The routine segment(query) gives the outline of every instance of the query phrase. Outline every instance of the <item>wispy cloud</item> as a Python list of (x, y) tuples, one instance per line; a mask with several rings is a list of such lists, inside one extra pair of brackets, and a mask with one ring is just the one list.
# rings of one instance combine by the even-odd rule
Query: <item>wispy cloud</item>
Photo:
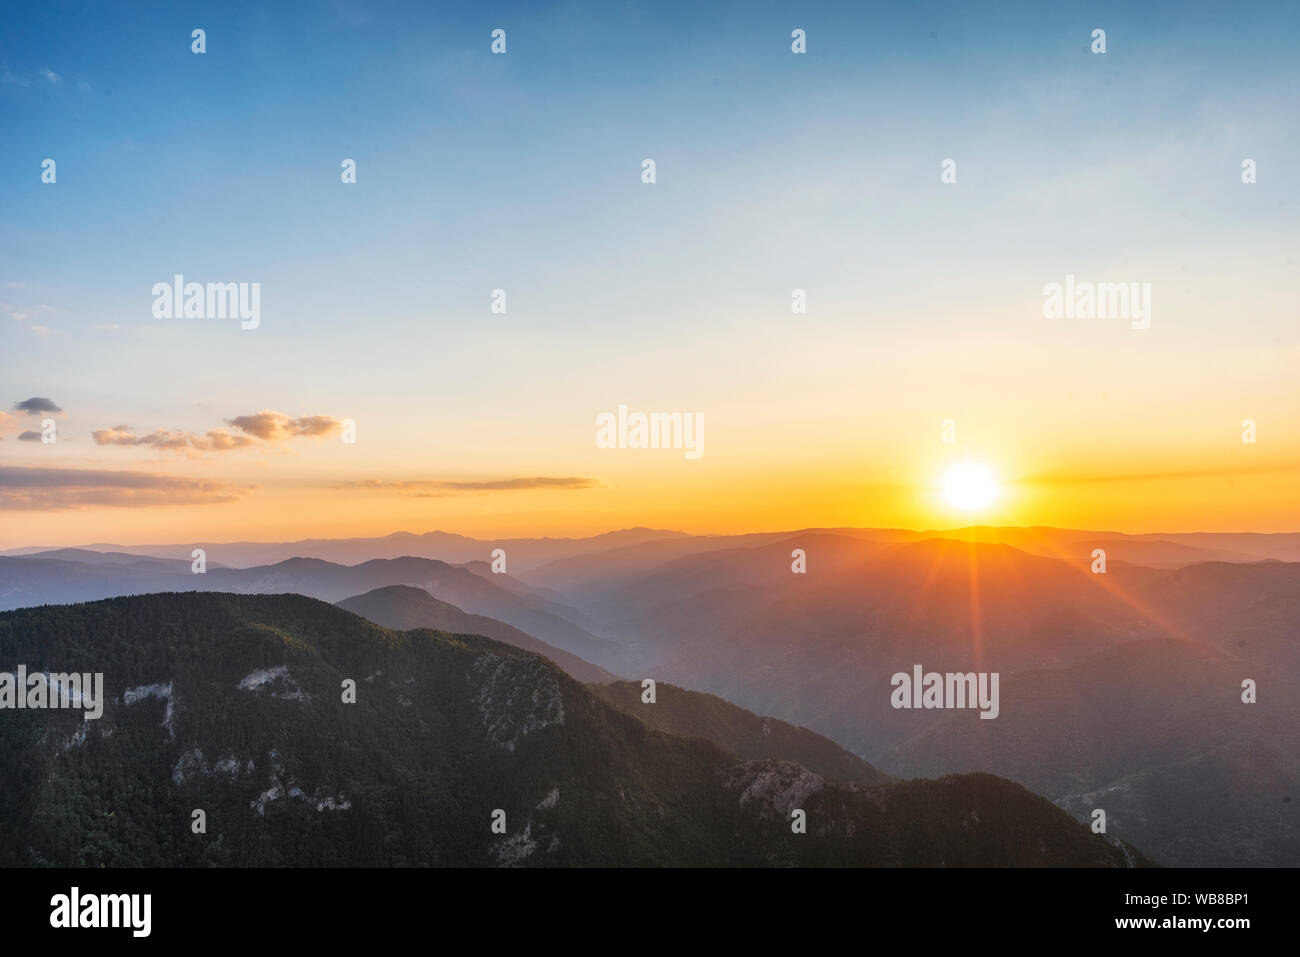
[(252, 487), (210, 480), (169, 476), (133, 471), (12, 467), (0, 467), (0, 510), (61, 510), (91, 507), (124, 507), (131, 508), (173, 505), (217, 504), (235, 501)]
[(50, 84), (55, 86), (60, 85), (62, 81), (62, 77), (57, 73), (47, 67), (42, 67), (39, 71), (40, 75)]
[(136, 434), (127, 426), (118, 426), (111, 429), (94, 430), (91, 435), (97, 445), (110, 445), (153, 448), (164, 451), (192, 450), (197, 451), (223, 451), (254, 446), (257, 442), (248, 436), (234, 435), (225, 430), (210, 430), (205, 435), (184, 431), (156, 430), (145, 435)]
[(11, 317), (17, 321), (26, 321), (35, 317), (35, 312), (9, 302), (0, 302), (0, 308), (7, 312)]
[(401, 481), (361, 480), (335, 485), (336, 489), (387, 491), (412, 497), (439, 497), (462, 492), (487, 492), (543, 489), (564, 490), (576, 490), (599, 487), (600, 483), (597, 479), (582, 477), (521, 477), (508, 479), (475, 481), (427, 480)]
[(1242, 467), (1218, 467), (1194, 469), (1106, 474), (1076, 475), (1057, 473), (1040, 473), (1026, 477), (1023, 481), (1029, 484), (1054, 485), (1072, 485), (1081, 484), (1151, 482), (1227, 477), (1288, 472), (1300, 473), (1300, 462), (1282, 463), (1266, 463)]
[[(26, 328), (33, 334), (39, 336), (47, 336), (50, 331), (48, 327), (31, 321), (44, 314), (59, 311), (54, 307), (44, 303), (32, 308), (21, 307), (7, 302), (0, 302), (0, 311), (7, 312), (14, 320), (27, 324)], [(19, 288), (22, 284), (16, 284)]]

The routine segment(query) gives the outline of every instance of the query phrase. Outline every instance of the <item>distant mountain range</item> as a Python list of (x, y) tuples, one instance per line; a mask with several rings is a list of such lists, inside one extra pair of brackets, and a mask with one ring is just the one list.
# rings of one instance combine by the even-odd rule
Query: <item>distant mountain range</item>
[[(589, 539), (509, 540), (510, 575), (491, 573), (489, 542), (437, 534), (310, 544), (342, 556), (419, 541), (429, 548), (453, 547), (464, 562), (424, 557), (368, 558), (350, 566), (306, 557), (246, 568), (210, 565), (205, 575), (191, 575), (188, 558), (68, 549), (0, 558), (0, 608), (87, 601), (118, 595), (165, 591), (303, 594), (339, 604), (380, 625), (483, 635), (547, 657), (611, 707), (638, 701), (642, 678), (658, 682), (660, 709), (633, 713), (658, 731), (704, 736), (738, 759), (772, 758), (762, 743), (775, 737), (791, 743), (781, 756), (832, 780), (862, 785), (903, 777), (992, 771), (1046, 796), (1081, 820), (1106, 809), (1110, 834), (1128, 839), (1163, 863), (1202, 866), (1300, 864), (1300, 830), (1293, 809), (1300, 793), (1300, 560), (1300, 536), (1239, 534), (1129, 536), (1085, 530), (973, 528), (941, 533), (861, 529), (826, 529), (733, 536), (691, 536), (638, 528)], [(975, 712), (892, 708), (890, 676), (920, 663), (926, 670), (999, 672), (1002, 702), (997, 720), (982, 720)], [(1258, 685), (1257, 703), (1241, 701), (1246, 678)], [(772, 717), (749, 721), (725, 709), (735, 706)], [(1105, 574), (1091, 570), (1098, 547), (1106, 552)], [(792, 572), (794, 550), (802, 552), (806, 573)], [(794, 747), (808, 733), (822, 745)]]
[[(108, 701), (102, 719), (84, 722), (79, 711), (13, 710), (0, 723), (0, 864), (100, 866), (526, 866), (695, 865), (1128, 866), (1149, 863), (1132, 847), (1100, 836), (1019, 785), (985, 774), (872, 784), (875, 770), (809, 735), (764, 722), (720, 701), (673, 689), (664, 699), (672, 713), (653, 719), (620, 687), (599, 694), (543, 658), (487, 638), (427, 630), (389, 631), (339, 608), (301, 596), (186, 593), (119, 598), (74, 606), (34, 608), (0, 613), (0, 669), (104, 671)], [(712, 715), (700, 725), (722, 742), (664, 731), (690, 710)], [(840, 782), (786, 757), (806, 752), (828, 769), (842, 768), (859, 781)], [(356, 703), (345, 703), (340, 689), (355, 681)], [(196, 809), (204, 813), (205, 833), (192, 832)], [(807, 833), (795, 832), (801, 811)]]
[[(934, 775), (979, 769), (1003, 774), (1049, 796), (1082, 817), (1109, 806), (1110, 828), (1169, 864), (1292, 866), (1300, 862), (1300, 832), (1291, 803), (1300, 792), (1300, 711), (1300, 562), (1204, 563), (1178, 568), (1152, 568), (1109, 560), (1105, 574), (1092, 574), (1087, 564), (1032, 555), (1010, 546), (950, 541), (879, 542), (819, 533), (751, 547), (683, 556), (638, 575), (614, 575), (593, 563), (590, 581), (569, 581), (604, 634), (618, 635), (629, 651), (630, 667), (820, 732), (890, 773)], [(996, 671), (1003, 675), (1000, 718), (986, 722), (972, 712), (896, 710), (890, 704), (891, 676), (918, 663), (939, 672)], [(1242, 681), (1250, 678), (1261, 688), (1258, 703), (1242, 703)], [(806, 551), (807, 574), (792, 574), (790, 554), (795, 547)]]
[[(207, 551), (212, 563), (235, 567), (275, 564), (293, 558), (316, 558), (334, 563), (351, 565), (374, 559), (413, 557), (435, 558), (454, 564), (488, 559), (495, 548), (505, 549), (513, 566), (520, 570), (573, 555), (660, 540), (686, 537), (684, 533), (644, 528), (632, 528), (581, 538), (520, 538), (485, 540), (439, 531), (423, 533), (398, 532), (383, 537), (344, 539), (311, 539), (280, 543), (238, 542), (229, 543), (207, 542), (129, 546), (106, 544), (87, 545), (71, 551), (88, 551), (189, 560), (194, 547)], [(8, 550), (0, 553), (6, 555), (23, 555), (62, 550), (35, 546)]]
[(71, 549), (32, 545), (0, 551), (0, 556), (45, 553), (47, 557), (61, 557), (58, 552), (91, 552), (189, 560), (193, 548), (204, 548), (212, 565), (239, 567), (274, 564), (292, 558), (316, 558), (347, 566), (381, 558), (425, 557), (457, 564), (487, 559), (495, 548), (506, 550), (513, 573), (555, 564), (532, 580), (541, 585), (548, 579), (564, 580), (571, 558), (582, 568), (609, 562), (626, 574), (634, 563), (641, 571), (659, 563), (698, 552), (751, 547), (800, 535), (824, 534), (883, 542), (908, 542), (935, 538), (1009, 545), (1048, 557), (1085, 556), (1095, 547), (1107, 548), (1113, 559), (1168, 568), (1205, 561), (1300, 561), (1300, 533), (1126, 533), (1034, 527), (973, 526), (957, 529), (919, 531), (902, 529), (852, 528), (817, 528), (732, 535), (692, 535), (677, 531), (637, 527), (580, 538), (524, 538), (478, 539), (440, 530), (423, 533), (397, 532), (383, 537), (340, 539), (310, 539), (287, 542), (202, 542), (143, 545), (92, 544)]
[(0, 557), (0, 610), (41, 604), (79, 602), (120, 595), (170, 591), (225, 591), (249, 594), (294, 593), (336, 602), (386, 585), (401, 584), (419, 587), (467, 612), (495, 618), (589, 662), (618, 670), (624, 652), (616, 643), (600, 638), (565, 617), (568, 610), (517, 581), (506, 586), (507, 576), (490, 574), (481, 563), (466, 568), (424, 558), (377, 559), (352, 566), (338, 565), (318, 559), (294, 558), (273, 565), (248, 568), (210, 568), (203, 574), (191, 574), (189, 561), (161, 564), (152, 558), (133, 563), (72, 561), (31, 556)]

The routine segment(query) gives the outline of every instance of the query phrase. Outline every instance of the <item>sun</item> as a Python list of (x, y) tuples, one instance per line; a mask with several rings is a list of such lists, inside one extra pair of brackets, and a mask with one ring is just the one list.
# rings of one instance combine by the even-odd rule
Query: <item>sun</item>
[(961, 463), (950, 468), (943, 478), (943, 497), (949, 504), (963, 510), (974, 510), (987, 507), (997, 498), (998, 490), (996, 479), (992, 470), (981, 463)]

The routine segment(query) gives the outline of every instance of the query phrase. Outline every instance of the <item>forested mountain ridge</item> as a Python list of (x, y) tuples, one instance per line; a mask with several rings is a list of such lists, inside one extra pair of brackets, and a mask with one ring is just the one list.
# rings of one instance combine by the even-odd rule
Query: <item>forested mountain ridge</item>
[(576, 679), (585, 682), (607, 682), (616, 680), (616, 676), (574, 655), (546, 643), (512, 626), (486, 616), (469, 614), (452, 604), (435, 598), (423, 589), (406, 585), (393, 585), (380, 588), (339, 601), (337, 605), (384, 627), (399, 630), (426, 628), (457, 634), (475, 634), (494, 639), (547, 657)]
[[(187, 593), (117, 598), (81, 605), (32, 608), (0, 614), (0, 670), (103, 672), (106, 702), (102, 719), (86, 722), (78, 710), (0, 711), (0, 863), (12, 865), (130, 866), (347, 865), (1023, 865), (1126, 866), (1125, 852), (1018, 785), (982, 773), (869, 787), (836, 783), (789, 761), (740, 761), (704, 739), (659, 732), (607, 703), (544, 659), (489, 639), (420, 630), (394, 633), (326, 603), (300, 596)], [(807, 834), (791, 831), (794, 810), (806, 812)], [(204, 811), (207, 833), (192, 833), (195, 809)], [(343, 703), (344, 681), (356, 681), (356, 703)], [(493, 820), (504, 816), (504, 833), (493, 833)]]

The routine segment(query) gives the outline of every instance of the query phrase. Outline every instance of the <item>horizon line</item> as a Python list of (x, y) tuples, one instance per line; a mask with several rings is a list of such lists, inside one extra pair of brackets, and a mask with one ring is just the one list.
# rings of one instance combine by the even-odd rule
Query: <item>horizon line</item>
[(1220, 536), (1279, 536), (1300, 534), (1300, 529), (1265, 532), (1253, 531), (1209, 531), (1203, 530), (1128, 532), (1113, 530), (1044, 525), (998, 525), (977, 524), (942, 528), (911, 528), (899, 526), (812, 526), (739, 532), (693, 532), (639, 525), (619, 527), (588, 535), (564, 535), (479, 537), (438, 528), (422, 532), (412, 532), (405, 529), (374, 535), (285, 539), (219, 541), (200, 539), (191, 539), (169, 542), (98, 542), (75, 545), (18, 545), (0, 549), (0, 556), (22, 551), (90, 550), (95, 551), (117, 548), (163, 548), (202, 544), (227, 546), (294, 545), (315, 542), (379, 541), (400, 536), (422, 537), (441, 534), (487, 543), (513, 540), (531, 542), (558, 541), (587, 541), (624, 532), (646, 531), (684, 538), (735, 538), (760, 535), (793, 535), (805, 533), (851, 531), (856, 532), (886, 532), (941, 536), (978, 531), (1034, 531), (1039, 530), (1132, 538), (1157, 538), (1165, 536), (1209, 535)]

